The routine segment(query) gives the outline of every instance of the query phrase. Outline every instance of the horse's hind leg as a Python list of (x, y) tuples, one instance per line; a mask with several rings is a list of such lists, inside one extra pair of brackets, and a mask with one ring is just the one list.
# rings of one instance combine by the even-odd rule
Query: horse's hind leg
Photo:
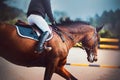
[(55, 72), (66, 79), (67, 80), (77, 80), (74, 76), (63, 67), (58, 67)]

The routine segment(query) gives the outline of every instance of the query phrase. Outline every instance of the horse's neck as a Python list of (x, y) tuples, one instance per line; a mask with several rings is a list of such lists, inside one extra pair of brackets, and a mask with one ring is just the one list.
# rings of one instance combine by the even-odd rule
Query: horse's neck
[[(78, 42), (79, 42), (84, 38), (86, 33), (81, 31), (80, 33), (80, 30), (73, 28), (67, 27), (63, 27), (60, 29), (64, 32), (62, 33), (67, 33), (63, 35), (65, 36), (67, 41), (66, 42), (68, 46), (73, 46)], [(70, 39), (71, 36), (72, 39)], [(69, 35), (66, 35), (67, 34)], [(83, 34), (84, 34), (84, 35), (83, 36)], [(70, 36), (70, 37), (69, 38), (69, 36)]]

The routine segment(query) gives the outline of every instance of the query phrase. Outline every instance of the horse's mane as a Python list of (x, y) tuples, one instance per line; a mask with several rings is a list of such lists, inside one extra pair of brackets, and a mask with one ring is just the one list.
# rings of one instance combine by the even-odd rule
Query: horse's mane
[(90, 25), (90, 23), (89, 22), (81, 21), (75, 21), (69, 20), (71, 21), (64, 21), (57, 23), (57, 26), (67, 26), (71, 25), (80, 24)]
[[(68, 31), (72, 33), (78, 33), (79, 32), (79, 33), (85, 33), (90, 31), (93, 30), (93, 27), (90, 27), (90, 23), (84, 21), (65, 21), (57, 24), (58, 27), (64, 27), (70, 29)], [(86, 25), (86, 26), (80, 26), (80, 25)], [(79, 25), (79, 26), (78, 26)], [(69, 27), (69, 28), (68, 27)], [(76, 28), (75, 28), (76, 27)]]

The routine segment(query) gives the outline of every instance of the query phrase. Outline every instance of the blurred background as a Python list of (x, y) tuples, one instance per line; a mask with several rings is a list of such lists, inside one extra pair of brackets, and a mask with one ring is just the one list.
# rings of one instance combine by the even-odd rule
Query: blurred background
[[(99, 61), (93, 64), (106, 65), (110, 67), (108, 68), (100, 68), (92, 67), (76, 66), (65, 66), (66, 68), (78, 78), (78, 80), (120, 80), (119, 73), (120, 75), (120, 31), (120, 0), (51, 0), (53, 14), (57, 23), (61, 23), (60, 22), (69, 20), (76, 21), (81, 21), (79, 20), (85, 21), (89, 23), (95, 27), (98, 27), (103, 24), (105, 25), (100, 34), (101, 35), (100, 44), (99, 48), (103, 48), (98, 50), (99, 56)], [(16, 65), (13, 64), (0, 57), (0, 80), (43, 80), (44, 70), (44, 68), (37, 68), (39, 67), (29, 68), (25, 67)], [(27, 19), (26, 14), (30, 1), (31, 0), (0, 0), (0, 22), (5, 22), (11, 24), (15, 24), (18, 19), (27, 22)], [(86, 58), (86, 54), (84, 50), (77, 48), (73, 48), (68, 56), (68, 63), (88, 64), (89, 64)], [(52, 79), (53, 80), (65, 80), (59, 76), (55, 74)], [(47, 17), (46, 18), (46, 19), (49, 24), (49, 21)], [(75, 45), (78, 46), (82, 46), (80, 45)], [(113, 67), (115, 68), (110, 68)], [(87, 74), (87, 78), (86, 76)]]

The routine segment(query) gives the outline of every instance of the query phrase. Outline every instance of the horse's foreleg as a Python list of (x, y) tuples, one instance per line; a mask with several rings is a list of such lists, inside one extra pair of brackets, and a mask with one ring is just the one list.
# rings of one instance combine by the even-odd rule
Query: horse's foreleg
[(56, 71), (55, 72), (66, 79), (67, 80), (77, 80), (74, 76), (63, 67), (57, 67)]
[(56, 68), (58, 64), (59, 59), (57, 58), (55, 59), (53, 59), (49, 61), (46, 67), (44, 78), (44, 80), (51, 80), (52, 76), (55, 71)]

